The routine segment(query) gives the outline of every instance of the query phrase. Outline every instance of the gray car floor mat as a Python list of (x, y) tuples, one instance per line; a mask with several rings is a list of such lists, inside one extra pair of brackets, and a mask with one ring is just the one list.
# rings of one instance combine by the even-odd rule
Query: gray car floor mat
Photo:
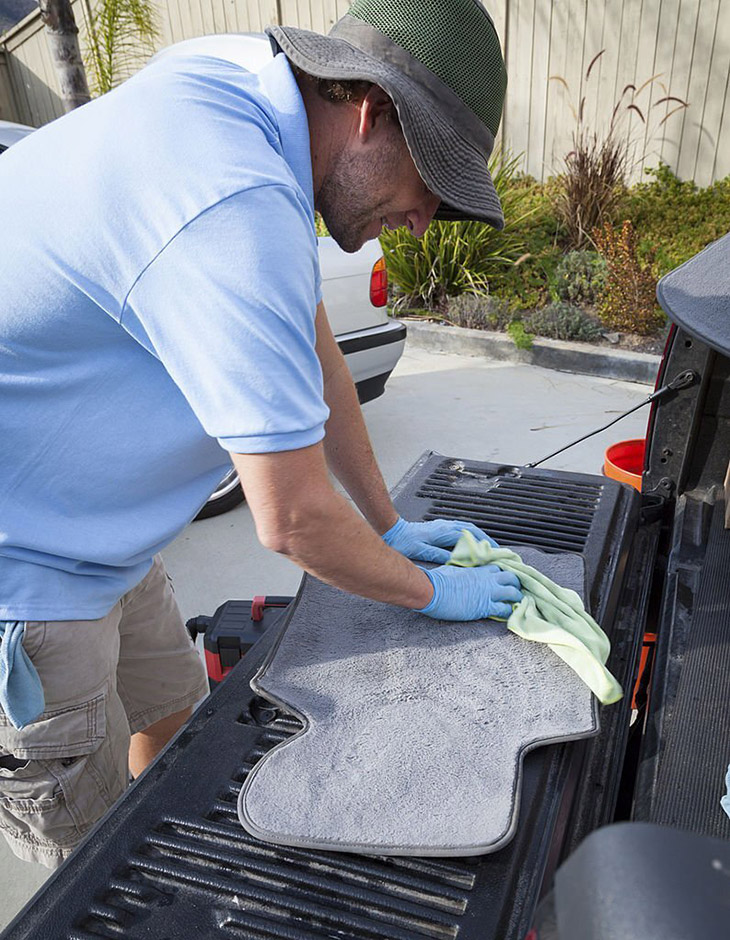
[[(299, 717), (305, 728), (266, 754), (247, 777), (238, 799), (238, 815), (245, 829), (257, 838), (278, 844), (383, 855), (473, 855), (494, 852), (511, 840), (517, 825), (523, 754), (541, 745), (591, 736), (599, 732), (597, 702), (578, 676), (546, 645), (519, 639), (497, 620), (456, 623), (436, 621), (416, 612), (350, 595), (306, 576), (288, 622), (251, 685), (256, 692)], [(584, 597), (585, 572), (582, 556), (516, 547), (525, 562)]]

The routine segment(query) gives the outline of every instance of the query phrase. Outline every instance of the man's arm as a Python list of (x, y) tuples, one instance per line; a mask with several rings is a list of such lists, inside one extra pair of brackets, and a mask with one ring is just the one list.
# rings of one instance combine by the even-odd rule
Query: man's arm
[(318, 444), (298, 450), (275, 453), (232, 456), (254, 518), (259, 539), (264, 546), (289, 557), (301, 567), (319, 578), (344, 590), (378, 600), (414, 609), (426, 607), (432, 599), (434, 590), (430, 580), (423, 570), (386, 545), (376, 532), (333, 487), (328, 474), (323, 444)]
[[(435, 619), (470, 620), (493, 615), (508, 617), (521, 595), (516, 577), (493, 566), (478, 568), (438, 567), (426, 572), (405, 557), (423, 557), (423, 546), (408, 545), (408, 552), (396, 540), (392, 549), (381, 537), (398, 519), (372, 452), (352, 380), (327, 323), (321, 304), (317, 316), (318, 342), (329, 402), (334, 406), (327, 427), (327, 451), (323, 442), (293, 451), (232, 456), (255, 521), (258, 537), (264, 546), (286, 556), (321, 580), (355, 594), (424, 612)], [(436, 526), (437, 532), (423, 533), (430, 560), (435, 561), (433, 545), (454, 545), (462, 524), (433, 522), (424, 524), (402, 523), (398, 526), (414, 528)], [(365, 519), (333, 487), (327, 468), (327, 462), (354, 498)]]
[(372, 449), (353, 381), (343, 355), (334, 337), (326, 315), (324, 305), (320, 303), (317, 310), (316, 323), (317, 336), (316, 349), (323, 371), (325, 401), (330, 409), (330, 417), (327, 422), (324, 448), (327, 464), (376, 532), (381, 535), (390, 529), (398, 519)]

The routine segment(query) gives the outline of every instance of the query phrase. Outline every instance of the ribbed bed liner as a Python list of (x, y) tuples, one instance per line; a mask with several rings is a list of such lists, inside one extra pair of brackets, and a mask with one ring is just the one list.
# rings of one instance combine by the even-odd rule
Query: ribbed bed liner
[[(263, 754), (297, 729), (297, 723), (252, 693), (249, 684), (275, 638), (276, 627), (255, 646), (196, 713), (191, 722), (4, 933), (6, 940), (121, 938), (223, 938), (256, 940), (334, 938), (358, 940), (525, 940), (545, 872), (550, 873), (559, 859), (561, 844), (588, 831), (579, 824), (567, 827), (574, 798), (595, 805), (596, 778), (608, 768), (620, 775), (621, 740), (617, 744), (616, 722), (627, 724), (627, 701), (606, 710), (601, 734), (589, 743), (551, 745), (527, 754), (524, 765), (522, 803), (515, 838), (494, 855), (468, 859), (388, 858), (280, 847), (259, 842), (244, 831), (237, 818), (236, 801), (243, 779)], [(425, 455), (396, 488), (396, 504), (405, 517), (415, 519), (456, 511), (461, 518), (484, 523), (484, 515), (493, 519), (488, 528), (498, 539), (518, 528), (542, 549), (579, 551), (584, 556), (592, 611), (621, 652), (608, 663), (620, 682), (626, 684), (636, 640), (615, 609), (616, 595), (634, 535), (638, 497), (632, 490), (601, 478), (539, 470), (524, 471)]]
[[(720, 798), (725, 792), (725, 778), (730, 760), (730, 531), (724, 528), (725, 504), (721, 499), (714, 504), (701, 572), (686, 635), (676, 634), (667, 653), (670, 658), (681, 659), (681, 669), (674, 697), (671, 682), (662, 684), (667, 693), (658, 695), (654, 705), (662, 714), (660, 750), (653, 756), (655, 784), (641, 803), (636, 818), (686, 829), (711, 836), (730, 838), (730, 820), (720, 806)], [(685, 567), (697, 569), (697, 559), (693, 557)]]

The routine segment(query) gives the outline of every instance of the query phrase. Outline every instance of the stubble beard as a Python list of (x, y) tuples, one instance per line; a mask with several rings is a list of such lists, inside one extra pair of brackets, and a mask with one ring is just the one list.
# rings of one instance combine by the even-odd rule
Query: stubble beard
[(337, 243), (345, 252), (352, 253), (360, 249), (367, 239), (377, 237), (382, 226), (373, 234), (368, 233), (380, 220), (379, 209), (383, 209), (385, 203), (381, 198), (383, 187), (388, 185), (389, 175), (396, 165), (398, 147), (396, 141), (388, 141), (374, 157), (353, 157), (345, 151), (340, 153), (333, 167), (320, 188), (317, 201), (318, 207), (329, 232)]

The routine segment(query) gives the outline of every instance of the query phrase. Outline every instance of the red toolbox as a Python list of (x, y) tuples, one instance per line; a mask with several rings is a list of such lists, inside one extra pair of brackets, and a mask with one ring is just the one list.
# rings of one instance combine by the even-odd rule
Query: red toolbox
[(187, 621), (187, 628), (194, 642), (199, 634), (203, 634), (205, 661), (211, 690), (220, 683), (248, 650), (267, 630), (282, 619), (294, 597), (290, 596), (257, 596), (250, 600), (230, 600), (220, 606), (212, 616), (198, 616)]

